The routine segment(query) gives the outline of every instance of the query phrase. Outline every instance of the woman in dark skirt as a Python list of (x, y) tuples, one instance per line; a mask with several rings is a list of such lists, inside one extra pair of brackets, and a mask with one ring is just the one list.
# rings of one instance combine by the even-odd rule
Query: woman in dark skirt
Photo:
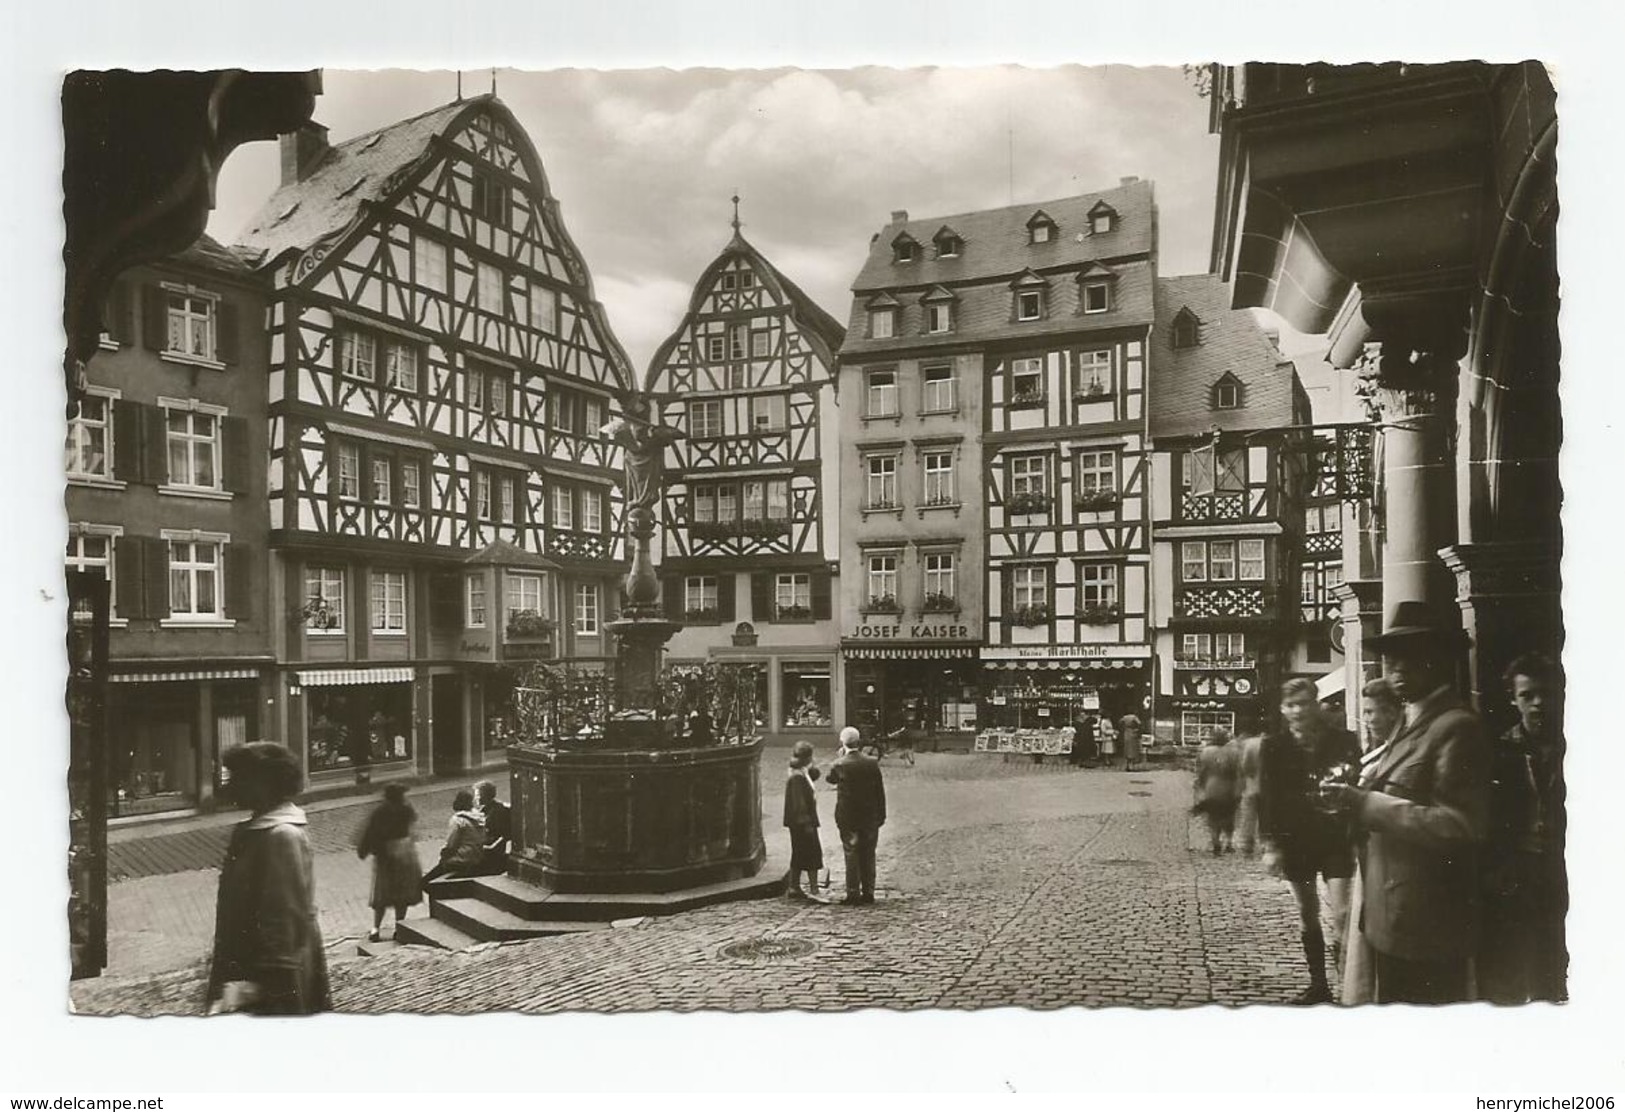
[(368, 937), (370, 941), (379, 941), (385, 909), (394, 908), (396, 928), (406, 916), (407, 908), (421, 902), (423, 878), (412, 830), (415, 820), (415, 811), (407, 801), (404, 787), (398, 783), (385, 786), (383, 800), (369, 815), (357, 847), (358, 857), (373, 857), (372, 885), (369, 901), (374, 913), (374, 925)]
[(284, 746), (258, 741), (226, 751), (221, 760), (230, 778), (227, 791), (252, 812), (249, 818), (234, 827), (219, 882), (215, 939), (205, 1001), (210, 1013), (244, 1011), (260, 1014), (307, 1014), (330, 1009), (329, 984), (315, 898), (312, 850), (306, 835), (306, 815), (293, 801), (303, 783), (299, 762)]
[[(813, 748), (809, 742), (798, 742), (793, 750), (787, 777), (784, 806), (784, 824), (789, 830), (791, 842), (791, 859), (786, 893), (792, 898), (807, 899), (821, 903), (827, 902), (818, 892), (818, 873), (824, 867), (813, 782), (819, 777), (819, 769), (812, 764)], [(807, 873), (808, 889), (802, 889), (800, 877), (803, 872)]]

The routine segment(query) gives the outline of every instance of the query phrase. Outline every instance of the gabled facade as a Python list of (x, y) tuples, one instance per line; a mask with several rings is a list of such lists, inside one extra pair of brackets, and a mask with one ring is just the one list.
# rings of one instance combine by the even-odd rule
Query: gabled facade
[[(947, 736), (987, 726), (1065, 726), (1095, 715), (1145, 714), (1151, 689), (1148, 590), (1150, 552), (1145, 494), (1146, 346), (1153, 317), (1155, 210), (1151, 184), (1132, 181), (1103, 194), (911, 222), (901, 212), (879, 233), (857, 281), (842, 366), (843, 440), (855, 446), (843, 470), (843, 565), (856, 573), (843, 587), (843, 639), (851, 719), (888, 732), (909, 725)], [(901, 263), (890, 246), (902, 238), (929, 240), (951, 229), (958, 253)], [(1091, 235), (1091, 213), (1104, 203), (1114, 214), (1109, 231)], [(946, 567), (954, 584), (949, 598), (930, 584), (943, 582)]]
[(1215, 727), (1251, 733), (1272, 722), (1280, 683), (1291, 670), (1299, 619), (1299, 582), (1307, 452), (1305, 427), (1310, 421), (1308, 400), (1290, 361), (1284, 359), (1249, 311), (1229, 309), (1229, 290), (1215, 276), (1195, 275), (1157, 280), (1157, 324), (1151, 349), (1153, 394), (1150, 422), (1152, 439), (1153, 621), (1158, 642), (1158, 731), (1188, 745), (1200, 744)]
[(115, 282), (100, 348), (86, 366), (87, 390), (69, 420), (66, 450), (67, 568), (103, 573), (113, 582), (108, 713), (112, 728), (109, 813), (116, 816), (208, 805), (218, 787), (220, 750), (270, 733), (264, 702), (274, 685), (266, 598), (265, 358), (261, 320), (266, 296), (249, 267), (237, 255), (206, 238), (164, 263), (130, 269)]
[(510, 664), (540, 657), (600, 666), (612, 656), (605, 624), (616, 613), (623, 563), (618, 449), (599, 431), (631, 380), (528, 138), (502, 102), (488, 95), (446, 106), (333, 147), (319, 127), (283, 139), (283, 182), (242, 238), (270, 282), (268, 396), (270, 530), (275, 650), (282, 674), (276, 695), (290, 747), (304, 754), (313, 782), (375, 769), (380, 774), (464, 769), (496, 761), (512, 717)]
[(661, 423), (685, 434), (666, 448), (666, 483), (659, 530), (658, 562), (667, 614), (685, 625), (666, 646), (668, 664), (713, 660), (758, 665), (759, 700), (768, 734), (827, 738), (840, 703), (833, 601), (838, 573), (840, 518), (835, 501), (840, 453), (835, 407), (835, 357), (845, 336), (842, 327), (743, 237), (736, 229), (731, 241), (699, 277), (681, 327), (659, 348), (644, 381)]

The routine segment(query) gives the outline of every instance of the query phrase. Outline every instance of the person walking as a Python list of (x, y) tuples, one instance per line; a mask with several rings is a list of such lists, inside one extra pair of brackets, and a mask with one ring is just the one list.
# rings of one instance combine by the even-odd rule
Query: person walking
[(1193, 812), (1203, 815), (1208, 826), (1211, 850), (1214, 856), (1233, 850), (1234, 823), (1240, 789), (1239, 755), (1227, 730), (1215, 728), (1198, 755)]
[[(783, 825), (789, 830), (791, 854), (786, 894), (791, 898), (823, 903), (829, 902), (819, 895), (818, 873), (824, 867), (814, 784), (821, 772), (813, 762), (813, 746), (804, 740), (794, 746), (788, 768), (784, 801)], [(801, 873), (806, 873), (807, 889), (801, 887)]]
[(373, 910), (373, 925), (368, 937), (369, 941), (380, 941), (382, 923), (386, 909), (394, 908), (397, 931), (409, 908), (421, 902), (423, 877), (412, 829), (415, 823), (416, 812), (407, 801), (404, 785), (391, 783), (384, 788), (382, 801), (369, 814), (357, 846), (358, 857), (364, 860), (371, 856), (373, 863), (369, 905)]
[(480, 814), (474, 809), (475, 798), (473, 792), (466, 789), (456, 792), (453, 803), (453, 814), (448, 824), (447, 839), (440, 852), (440, 860), (424, 877), (424, 885), (445, 876), (462, 877), (476, 875), (483, 862), (486, 839)]
[[(1362, 867), (1359, 862), (1364, 855), (1363, 839), (1356, 835), (1357, 874), (1351, 888), (1348, 918), (1343, 930), (1345, 945), (1340, 1002), (1346, 1006), (1373, 1002), (1374, 997), (1375, 960), (1359, 929), (1364, 905)], [(1361, 777), (1380, 758), (1403, 724), (1403, 705), (1388, 681), (1380, 677), (1368, 682), (1362, 689), (1361, 715), (1365, 749), (1360, 759)]]
[(484, 832), (484, 845), (480, 870), (483, 875), (498, 875), (506, 872), (512, 825), (511, 808), (496, 798), (496, 787), (492, 781), (482, 780), (475, 785), (475, 794)]
[(1448, 1003), (1466, 1000), (1480, 917), (1474, 858), (1484, 837), (1489, 800), (1490, 755), (1478, 716), (1464, 705), (1452, 688), (1456, 657), (1466, 640), (1461, 631), (1422, 602), (1404, 601), (1396, 607), (1386, 631), (1363, 641), (1367, 651), (1382, 654), (1388, 681), (1404, 703), (1404, 725), (1382, 754), (1361, 774), (1358, 785), (1327, 784), (1322, 797), (1350, 817), (1366, 837), (1362, 868), (1363, 906), (1360, 931), (1374, 958), (1374, 1001), (1378, 1003)]
[(1138, 716), (1131, 713), (1124, 715), (1119, 724), (1123, 750), (1125, 755), (1124, 772), (1144, 771), (1142, 745), (1142, 723)]
[[(1326, 966), (1326, 940), (1321, 921), (1319, 881), (1324, 876), (1333, 924), (1346, 924), (1349, 904), (1348, 890), (1355, 870), (1352, 829), (1346, 819), (1320, 803), (1319, 784), (1353, 775), (1358, 766), (1360, 747), (1352, 734), (1326, 719), (1320, 709), (1314, 682), (1300, 677), (1287, 680), (1281, 688), (1281, 712), (1284, 729), (1264, 738), (1259, 751), (1259, 830), (1270, 846), (1265, 855), (1265, 869), (1287, 880), (1294, 895), (1300, 916), (1300, 937), (1311, 983), (1293, 1002), (1305, 1006), (1332, 1001)], [(1341, 967), (1341, 938), (1334, 933), (1332, 966)]]
[(1565, 933), (1568, 893), (1564, 856), (1566, 833), (1566, 793), (1563, 770), (1565, 749), (1561, 726), (1562, 675), (1557, 665), (1543, 654), (1531, 653), (1516, 658), (1503, 674), (1507, 693), (1519, 720), (1492, 745), (1489, 823), (1483, 869), (1484, 931), (1477, 968), (1480, 997), (1497, 1004), (1566, 1001), (1567, 957)]
[(228, 749), (221, 758), (229, 779), (225, 791), (250, 811), (250, 817), (234, 827), (220, 875), (213, 949), (204, 999), (209, 1014), (240, 1011), (269, 1015), (309, 1014), (331, 1009), (327, 966), (317, 915), (312, 850), (307, 836), (305, 812), (294, 803), (303, 779), (297, 758), (283, 746), (263, 741)]
[(846, 905), (873, 904), (876, 876), (876, 852), (879, 830), (886, 820), (886, 804), (883, 780), (879, 762), (861, 752), (861, 735), (856, 728), (847, 726), (840, 733), (841, 753), (828, 774), (828, 782), (837, 787), (835, 817), (844, 852), (846, 873), (846, 896), (841, 902)]
[(1259, 799), (1259, 756), (1263, 738), (1253, 734), (1234, 743), (1237, 748), (1240, 797), (1235, 838), (1241, 851), (1249, 857), (1256, 855), (1259, 848), (1258, 821)]

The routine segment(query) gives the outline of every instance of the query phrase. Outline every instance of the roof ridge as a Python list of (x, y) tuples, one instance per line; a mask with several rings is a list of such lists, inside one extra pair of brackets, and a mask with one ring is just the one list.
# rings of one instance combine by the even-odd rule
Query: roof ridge
[(450, 109), (457, 109), (482, 99), (495, 100), (494, 94), (485, 93), (440, 104), (410, 117), (403, 118), (329, 145), (331, 150), (347, 148), (381, 134), (416, 123), (428, 117)]
[(1036, 211), (1063, 204), (1070, 204), (1089, 199), (1100, 200), (1112, 194), (1128, 192), (1142, 187), (1149, 188), (1154, 184), (1148, 179), (1141, 180), (1100, 190), (1092, 190), (1036, 201), (1012, 203), (1000, 206), (968, 210), (941, 215), (913, 216), (903, 222), (888, 221), (887, 226), (897, 223), (907, 226), (924, 223), (947, 222), (967, 217), (986, 216), (1029, 209)]

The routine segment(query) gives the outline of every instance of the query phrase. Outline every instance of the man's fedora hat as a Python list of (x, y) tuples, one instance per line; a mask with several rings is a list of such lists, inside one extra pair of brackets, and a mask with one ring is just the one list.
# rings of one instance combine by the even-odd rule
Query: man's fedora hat
[(1410, 645), (1433, 644), (1443, 646), (1465, 644), (1467, 639), (1464, 631), (1447, 621), (1444, 616), (1426, 603), (1419, 601), (1401, 601), (1395, 608), (1391, 621), (1382, 633), (1364, 639), (1361, 645), (1368, 650), (1383, 651)]

